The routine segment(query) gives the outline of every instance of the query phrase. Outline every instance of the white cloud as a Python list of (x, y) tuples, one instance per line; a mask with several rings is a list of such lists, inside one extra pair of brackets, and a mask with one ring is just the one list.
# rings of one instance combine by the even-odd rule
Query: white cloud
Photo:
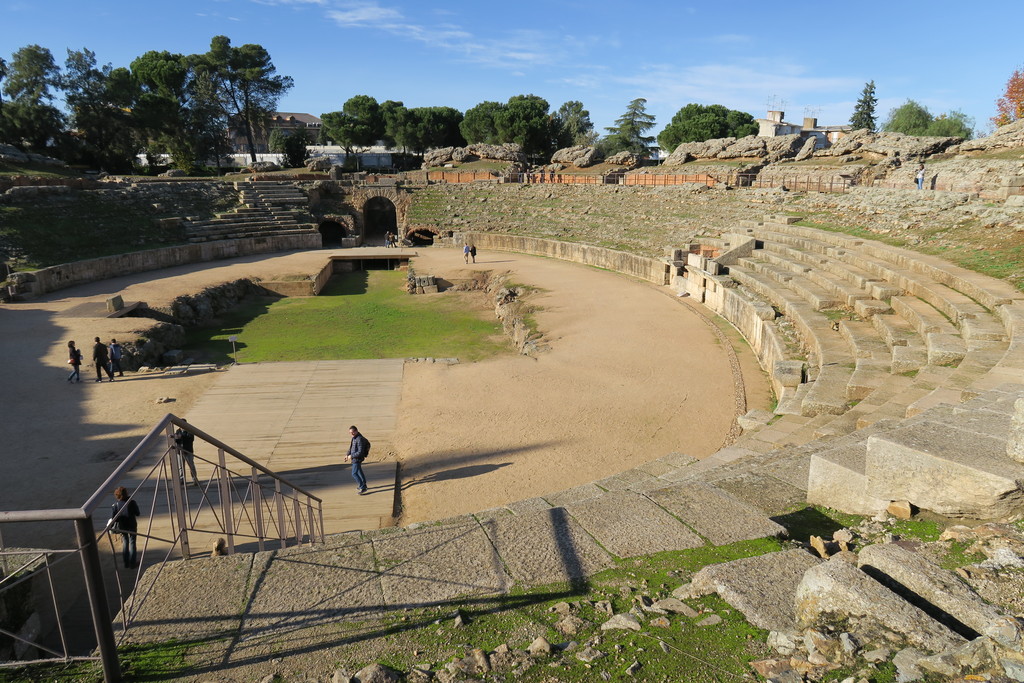
[(328, 0), (249, 0), (254, 3), (269, 6), (286, 6), (290, 5), (299, 6), (306, 5), (325, 6), (328, 4)]
[[(340, 27), (348, 29), (368, 29), (381, 31), (437, 49), (448, 51), (460, 60), (486, 66), (516, 70), (523, 67), (556, 62), (592, 43), (594, 38), (583, 40), (571, 36), (551, 34), (543, 31), (525, 29), (509, 31), (497, 36), (476, 36), (459, 25), (448, 22), (433, 24), (422, 23), (406, 17), (400, 10), (371, 2), (346, 3), (326, 12), (326, 16)], [(435, 15), (451, 14), (447, 12), (431, 12)]]

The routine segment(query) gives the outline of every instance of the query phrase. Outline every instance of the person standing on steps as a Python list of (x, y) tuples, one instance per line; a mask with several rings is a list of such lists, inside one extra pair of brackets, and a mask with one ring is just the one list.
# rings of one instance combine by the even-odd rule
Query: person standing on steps
[(346, 461), (350, 461), (352, 466), (352, 476), (357, 484), (359, 494), (363, 494), (367, 489), (367, 485), (365, 476), (362, 470), (362, 464), (368, 455), (371, 445), (369, 441), (360, 433), (357, 427), (353, 425), (348, 429), (351, 436), (350, 448), (345, 458)]
[(114, 492), (115, 501), (112, 506), (111, 518), (108, 524), (112, 533), (116, 533), (122, 535), (122, 548), (123, 560), (125, 568), (130, 569), (137, 567), (137, 518), (142, 514), (135, 500), (130, 497), (126, 488), (122, 486), (116, 488)]
[(919, 165), (919, 166), (915, 176), (916, 184), (918, 190), (923, 190), (925, 178), (925, 167), (923, 163)]
[[(180, 427), (174, 434), (174, 441), (178, 449), (178, 464), (179, 480), (184, 484), (185, 466), (189, 467), (192, 482), (197, 488), (200, 487), (195, 464), (194, 445), (195, 439), (195, 435), (186, 429)], [(183, 419), (184, 423), (188, 421)]]
[(95, 382), (101, 382), (103, 372), (106, 372), (111, 382), (115, 380), (110, 367), (109, 355), (107, 346), (101, 342), (99, 337), (95, 337), (95, 342), (93, 350), (92, 358), (95, 364), (97, 377)]
[(69, 353), (68, 364), (73, 368), (67, 379), (68, 383), (76, 382), (80, 384), (80, 368), (82, 361), (82, 353), (75, 345), (75, 341), (69, 341), (67, 345)]

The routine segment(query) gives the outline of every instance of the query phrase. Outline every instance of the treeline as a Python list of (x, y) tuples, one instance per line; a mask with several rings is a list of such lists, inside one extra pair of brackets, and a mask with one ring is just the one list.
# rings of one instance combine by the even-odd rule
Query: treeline
[[(164, 51), (147, 51), (126, 67), (98, 66), (93, 51), (69, 49), (62, 69), (48, 49), (33, 44), (17, 50), (8, 61), (0, 57), (0, 142), (61, 158), (67, 162), (119, 173), (134, 171), (138, 155), (169, 155), (176, 167), (191, 173), (210, 160), (217, 166), (231, 149), (228, 130), (243, 140), (254, 163), (257, 140), (268, 140), (271, 150), (284, 153), (290, 166), (302, 165), (308, 143), (335, 142), (352, 154), (381, 142), (418, 156), (433, 148), (480, 143), (518, 143), (533, 160), (544, 161), (557, 149), (577, 145), (595, 145), (607, 156), (624, 150), (645, 158), (656, 144), (669, 153), (682, 143), (756, 134), (759, 127), (751, 114), (718, 105), (686, 104), (656, 137), (648, 134), (655, 126), (655, 118), (646, 111), (646, 99), (634, 98), (603, 136), (597, 132), (582, 101), (567, 101), (554, 110), (546, 100), (533, 94), (514, 95), (505, 102), (484, 101), (464, 112), (445, 106), (406, 108), (402, 101), (379, 102), (369, 94), (352, 96), (338, 111), (323, 113), (320, 140), (308, 139), (304, 131), (273, 131), (267, 139), (268, 122), (282, 96), (294, 85), (291, 77), (278, 75), (267, 49), (255, 43), (234, 47), (227, 36), (215, 36), (206, 53), (186, 55)], [(973, 121), (957, 111), (933, 116), (922, 106), (911, 100), (891, 112), (881, 129), (916, 135), (972, 136)], [(854, 128), (876, 129), (874, 81), (866, 84), (850, 121)], [(1008, 121), (1019, 115), (1022, 88), (1011, 81), (1005, 97)]]
[[(219, 161), (228, 150), (227, 133), (229, 126), (242, 133), (255, 162), (255, 133), (261, 130), (283, 94), (294, 85), (290, 77), (278, 75), (267, 51), (259, 45), (232, 46), (227, 36), (215, 36), (207, 53), (188, 55), (159, 51), (146, 52), (127, 67), (98, 66), (94, 52), (87, 49), (69, 50), (62, 70), (48, 49), (33, 44), (17, 50), (8, 62), (0, 57), (0, 140), (25, 150), (53, 154), (72, 164), (81, 164), (113, 172), (132, 172), (138, 154), (170, 154), (176, 167), (191, 171), (207, 159)], [(64, 109), (54, 105), (59, 92), (63, 97)]]

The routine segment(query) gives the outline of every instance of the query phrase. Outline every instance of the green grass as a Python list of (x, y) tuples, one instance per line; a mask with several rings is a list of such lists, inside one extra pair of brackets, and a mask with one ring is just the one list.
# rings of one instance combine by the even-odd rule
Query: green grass
[(334, 277), (319, 297), (253, 300), (244, 302), (213, 326), (190, 331), (185, 348), (194, 358), (214, 362), (228, 362), (231, 347), (228, 336), (238, 335), (237, 362), (244, 362), (421, 357), (457, 357), (465, 361), (477, 360), (506, 351), (509, 347), (499, 325), (469, 299), (474, 294), (410, 295), (405, 292), (406, 275), (403, 271), (358, 271)]

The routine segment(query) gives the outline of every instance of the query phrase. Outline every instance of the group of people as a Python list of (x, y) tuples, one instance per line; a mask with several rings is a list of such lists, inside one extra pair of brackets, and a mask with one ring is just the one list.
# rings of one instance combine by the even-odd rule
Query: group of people
[(470, 259), (472, 259), (472, 263), (476, 263), (475, 259), (477, 254), (477, 250), (475, 244), (464, 244), (463, 250), (464, 260), (467, 264), (470, 263)]
[(385, 233), (385, 242), (384, 246), (387, 248), (399, 248), (398, 235), (395, 233), (389, 231)]
[[(124, 349), (115, 339), (111, 339), (109, 346), (100, 341), (100, 337), (95, 337), (92, 355), (92, 359), (96, 369), (96, 382), (101, 382), (104, 373), (108, 376), (109, 381), (113, 382), (115, 373), (119, 376), (124, 377), (121, 362), (124, 356)], [(68, 341), (68, 363), (72, 369), (67, 379), (68, 383), (81, 382), (80, 370), (83, 360), (83, 354), (74, 341)]]

